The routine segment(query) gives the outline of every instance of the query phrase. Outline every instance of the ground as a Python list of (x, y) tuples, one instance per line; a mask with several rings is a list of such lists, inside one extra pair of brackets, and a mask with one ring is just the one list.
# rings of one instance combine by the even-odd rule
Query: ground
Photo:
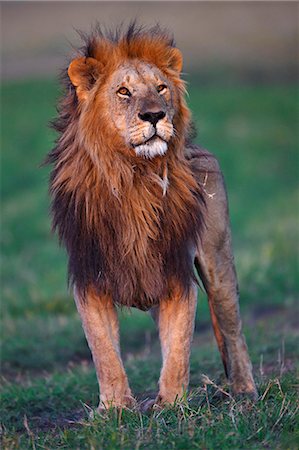
[[(299, 444), (297, 391), (298, 355), (298, 272), (296, 247), (298, 239), (297, 139), (297, 95), (295, 86), (208, 86), (198, 86), (195, 77), (191, 81), (189, 102), (199, 129), (198, 142), (216, 154), (224, 171), (229, 194), (234, 246), (240, 286), (241, 309), (245, 332), (259, 393), (259, 399), (256, 405), (234, 400), (229, 396), (219, 356), (212, 333), (205, 293), (200, 291), (191, 362), (191, 383), (186, 398), (174, 408), (145, 415), (135, 411), (109, 411), (105, 417), (92, 416), (98, 401), (97, 382), (90, 355), (73, 302), (66, 288), (66, 255), (50, 232), (49, 205), (47, 193), (48, 170), (38, 165), (53, 144), (54, 134), (47, 127), (48, 121), (55, 116), (55, 104), (58, 93), (57, 85), (51, 80), (5, 83), (2, 87), (3, 120), (2, 125), (2, 246), (5, 259), (2, 268), (2, 419), (2, 445), (4, 449), (21, 448), (166, 449), (297, 448)], [(156, 392), (161, 358), (157, 335), (151, 319), (146, 313), (122, 310), (120, 314), (122, 351), (132, 388), (140, 402)]]

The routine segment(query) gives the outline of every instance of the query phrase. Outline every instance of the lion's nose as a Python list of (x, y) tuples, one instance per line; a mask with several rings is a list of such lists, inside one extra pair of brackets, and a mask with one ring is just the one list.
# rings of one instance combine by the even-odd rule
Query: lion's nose
[(161, 110), (162, 111), (153, 112), (155, 111), (147, 111), (143, 113), (139, 113), (138, 115), (141, 120), (150, 122), (153, 126), (156, 126), (157, 122), (165, 117), (165, 112)]

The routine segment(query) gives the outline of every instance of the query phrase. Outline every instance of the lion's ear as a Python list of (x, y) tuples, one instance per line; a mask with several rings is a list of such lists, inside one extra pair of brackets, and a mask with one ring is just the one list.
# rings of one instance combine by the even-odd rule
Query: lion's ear
[(169, 61), (169, 68), (179, 73), (182, 71), (183, 65), (183, 59), (182, 54), (179, 49), (175, 48), (172, 48), (171, 51)]
[(76, 92), (79, 99), (82, 100), (86, 99), (88, 92), (91, 88), (97, 79), (100, 74), (100, 63), (96, 59), (88, 57), (81, 57), (76, 59), (71, 62), (68, 68), (68, 75), (72, 83), (76, 89)]

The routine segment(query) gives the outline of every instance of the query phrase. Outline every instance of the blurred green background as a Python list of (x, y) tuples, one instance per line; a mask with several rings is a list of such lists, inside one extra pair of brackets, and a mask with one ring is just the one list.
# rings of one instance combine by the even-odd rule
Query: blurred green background
[[(240, 283), (241, 307), (245, 331), (257, 376), (295, 371), (298, 331), (298, 174), (298, 26), (297, 22), (298, 4), (294, 2), (105, 2), (2, 2), (2, 112), (1, 135), (2, 158), (1, 171), (2, 204), (1, 208), (3, 261), (2, 266), (2, 370), (6, 410), (4, 424), (14, 430), (21, 430), (24, 414), (32, 416), (32, 423), (38, 426), (47, 419), (57, 425), (57, 408), (64, 416), (80, 407), (80, 400), (95, 406), (97, 392), (94, 372), (77, 313), (66, 287), (66, 255), (50, 232), (49, 203), (47, 187), (49, 169), (38, 167), (53, 144), (55, 136), (47, 124), (56, 116), (55, 107), (61, 92), (57, 79), (59, 70), (73, 51), (69, 42), (77, 46), (79, 40), (74, 28), (88, 30), (96, 20), (111, 26), (138, 16), (140, 23), (151, 24), (159, 22), (172, 30), (185, 57), (184, 76), (188, 83), (188, 100), (198, 131), (197, 142), (211, 151), (218, 157), (225, 176), (228, 189), (236, 264)], [(135, 391), (143, 393), (145, 377), (148, 390), (156, 390), (160, 361), (158, 339), (150, 318), (145, 313), (121, 311), (120, 315), (123, 354)], [(201, 371), (214, 376), (221, 371), (220, 359), (213, 339), (205, 295), (200, 292), (191, 365), (191, 386), (198, 386)], [(62, 384), (64, 395), (71, 397), (66, 404), (54, 389), (50, 403), (48, 390), (42, 391), (46, 379), (55, 387)]]

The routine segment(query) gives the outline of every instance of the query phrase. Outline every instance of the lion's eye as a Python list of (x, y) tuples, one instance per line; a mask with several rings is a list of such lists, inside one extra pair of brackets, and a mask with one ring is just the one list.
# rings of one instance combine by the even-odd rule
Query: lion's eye
[(117, 94), (118, 94), (123, 97), (129, 97), (131, 96), (131, 92), (125, 87), (120, 87), (117, 92)]
[(168, 87), (164, 84), (160, 84), (162, 85), (157, 86), (157, 92), (159, 93), (163, 93), (167, 88)]

